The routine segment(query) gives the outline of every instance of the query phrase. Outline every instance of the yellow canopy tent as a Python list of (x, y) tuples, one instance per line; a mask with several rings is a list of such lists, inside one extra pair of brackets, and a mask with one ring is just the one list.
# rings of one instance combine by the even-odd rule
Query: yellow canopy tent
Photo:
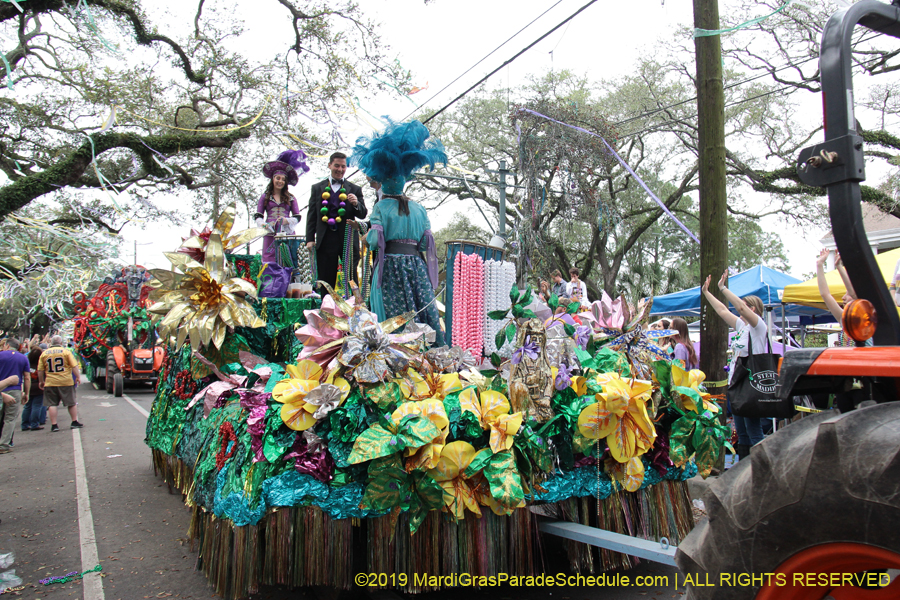
[[(818, 289), (817, 279), (815, 277), (807, 281), (797, 284), (785, 286), (783, 293), (782, 301), (787, 304), (798, 304), (825, 309), (824, 303)], [(889, 284), (894, 273), (897, 263), (900, 258), (900, 248), (876, 255), (876, 260), (885, 280)], [(830, 293), (839, 303), (847, 290), (846, 289), (836, 269), (825, 274)]]

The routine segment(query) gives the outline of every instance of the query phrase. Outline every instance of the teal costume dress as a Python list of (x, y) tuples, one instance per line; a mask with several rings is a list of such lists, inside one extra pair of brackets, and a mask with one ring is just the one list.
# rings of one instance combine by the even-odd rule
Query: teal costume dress
[(438, 267), (434, 240), (426, 210), (416, 202), (409, 200), (409, 215), (400, 214), (397, 196), (384, 195), (383, 199), (375, 206), (370, 216), (371, 229), (365, 237), (369, 247), (378, 251), (369, 300), (369, 307), (381, 321), (411, 311), (416, 312), (415, 322), (428, 324), (436, 333), (436, 346), (443, 346), (445, 342), (439, 319), (439, 314), (434, 301)]

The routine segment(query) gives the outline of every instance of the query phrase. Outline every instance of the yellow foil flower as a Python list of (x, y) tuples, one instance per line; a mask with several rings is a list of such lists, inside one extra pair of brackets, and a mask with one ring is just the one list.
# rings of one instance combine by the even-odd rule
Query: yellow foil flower
[(405, 454), (408, 458), (405, 470), (410, 471), (417, 469), (426, 470), (435, 468), (445, 443), (449, 430), (449, 420), (442, 402), (436, 398), (422, 401), (402, 403), (392, 414), (392, 420), (397, 426), (403, 417), (410, 414), (420, 415), (428, 419), (440, 431), (440, 435), (436, 437), (430, 442), (418, 448), (407, 448)]
[(394, 380), (399, 386), (405, 398), (412, 400), (423, 400), (433, 398), (442, 400), (450, 393), (463, 389), (458, 373), (441, 374), (437, 373), (427, 373), (423, 374), (410, 368), (405, 377)]
[(474, 489), (470, 485), (465, 475), (465, 471), (475, 458), (478, 453), (467, 441), (456, 441), (444, 446), (441, 451), (439, 459), (434, 469), (429, 470), (428, 474), (440, 485), (444, 492), (444, 501), (448, 512), (457, 520), (464, 519), (466, 508), (480, 517), (481, 513)]
[(284, 404), (280, 413), (283, 421), (290, 428), (297, 431), (302, 431), (312, 427), (346, 399), (350, 392), (350, 384), (342, 378), (334, 378), (333, 373), (322, 383), (323, 370), (316, 362), (304, 360), (295, 365), (287, 365), (286, 370), (290, 377), (278, 382), (272, 392), (273, 399)]
[(605, 438), (611, 454), (616, 461), (623, 463), (646, 452), (651, 448), (656, 437), (655, 427), (646, 410), (646, 403), (649, 399), (653, 384), (649, 381), (632, 379), (624, 380), (617, 376), (608, 377), (602, 393), (595, 395), (598, 402), (585, 407), (579, 416), (578, 423), (579, 431), (584, 437), (595, 440)]
[(495, 453), (510, 449), (514, 442), (514, 436), (518, 433), (523, 421), (523, 414), (519, 412), (510, 414), (511, 407), (506, 397), (502, 394), (493, 390), (484, 391), (479, 394), (472, 388), (466, 388), (459, 395), (460, 410), (475, 413), (483, 429), (490, 431), (490, 449)]
[(682, 394), (681, 397), (684, 407), (699, 414), (704, 410), (708, 410), (713, 413), (718, 413), (719, 407), (714, 403), (707, 400), (712, 396), (708, 393), (700, 389), (700, 385), (705, 379), (705, 373), (698, 369), (686, 371), (677, 364), (673, 363), (671, 371), (672, 373), (672, 383), (673, 387), (683, 387), (692, 389), (697, 392), (703, 402), (703, 408), (697, 407), (695, 402), (690, 396)]
[(204, 264), (200, 264), (185, 254), (175, 253), (165, 253), (171, 264), (182, 273), (161, 269), (150, 270), (159, 285), (148, 297), (155, 303), (148, 309), (155, 317), (160, 335), (165, 339), (177, 333), (177, 343), (180, 347), (189, 336), (192, 349), (197, 350), (211, 342), (220, 349), (224, 341), (227, 328), (236, 326), (261, 327), (266, 325), (257, 315), (244, 296), (256, 297), (256, 288), (250, 283), (240, 278), (232, 278), (226, 265), (221, 238), (218, 234), (211, 234), (207, 243)]

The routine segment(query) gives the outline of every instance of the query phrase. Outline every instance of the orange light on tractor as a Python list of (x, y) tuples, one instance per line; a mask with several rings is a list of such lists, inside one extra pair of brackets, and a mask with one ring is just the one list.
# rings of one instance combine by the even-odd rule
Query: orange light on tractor
[(877, 327), (877, 315), (873, 305), (870, 301), (863, 299), (856, 299), (846, 304), (843, 311), (842, 318), (842, 327), (845, 333), (858, 342), (864, 342), (873, 336)]

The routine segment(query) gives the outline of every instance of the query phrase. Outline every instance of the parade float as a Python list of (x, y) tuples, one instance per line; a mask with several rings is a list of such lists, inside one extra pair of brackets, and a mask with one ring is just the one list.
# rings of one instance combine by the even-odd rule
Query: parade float
[(151, 289), (149, 272), (143, 266), (131, 265), (123, 268), (105, 279), (91, 296), (82, 290), (73, 294), (74, 314), (73, 340), (86, 378), (116, 396), (121, 396), (127, 381), (155, 382), (164, 356), (164, 349), (156, 345), (156, 336), (147, 307)]
[[(559, 315), (555, 297), (546, 306), (513, 285), (504, 306), (485, 315), (496, 333), (491, 356), (475, 356), (459, 347), (429, 348), (434, 332), (406, 314), (380, 322), (357, 294), (346, 298), (330, 290), (324, 299), (258, 298), (259, 258), (225, 253), (233, 219), (223, 219), (187, 253), (167, 253), (174, 270), (155, 269), (150, 311), (168, 348), (146, 431), (155, 470), (182, 495), (192, 514), (188, 536), (199, 551), (198, 563), (218, 595), (244, 599), (263, 585), (355, 587), (357, 573), (384, 574), (366, 584), (424, 593), (446, 586), (445, 574), (537, 576), (544, 567), (539, 519), (571, 521), (676, 545), (694, 526), (685, 481), (698, 473), (708, 474), (726, 441), (727, 431), (717, 420), (718, 406), (702, 388), (703, 374), (667, 360), (646, 331), (649, 303), (633, 308), (623, 299), (605, 297), (584, 311), (574, 304)], [(588, 574), (632, 565), (636, 559), (576, 542), (565, 542), (572, 571)]]

